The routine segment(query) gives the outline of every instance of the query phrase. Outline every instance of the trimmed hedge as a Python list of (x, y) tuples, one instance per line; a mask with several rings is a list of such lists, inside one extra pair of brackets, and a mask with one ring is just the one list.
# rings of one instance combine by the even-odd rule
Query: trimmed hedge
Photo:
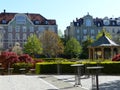
[(12, 65), (12, 68), (14, 68), (13, 73), (20, 74), (22, 72), (18, 69), (25, 68), (26, 69), (26, 73), (30, 71), (28, 70), (33, 67), (33, 64), (29, 63), (16, 63)]
[(60, 74), (70, 74), (74, 72), (74, 69), (69, 65), (74, 64), (75, 64), (75, 62), (63, 63), (49, 62), (47, 63), (37, 63), (36, 66), (36, 73), (39, 74), (57, 74), (58, 72), (58, 64), (59, 66)]
[[(76, 70), (75, 72), (75, 67), (71, 67), (72, 64), (78, 64), (79, 62), (64, 62), (59, 63), (53, 62), (49, 62), (45, 63), (37, 63), (36, 66), (36, 73), (39, 74), (57, 74), (58, 72), (57, 66), (58, 67), (57, 65), (59, 65), (60, 69), (58, 70), (60, 70), (60, 74), (75, 74)], [(84, 64), (84, 66), (82, 70), (83, 75), (84, 74), (87, 74), (88, 73), (86, 67), (91, 66), (97, 66), (97, 65), (102, 66), (105, 68), (101, 69), (101, 73), (104, 74), (112, 75), (116, 75), (120, 74), (120, 62), (98, 62), (100, 63), (94, 62), (85, 62), (87, 63), (83, 62), (81, 62), (80, 63)]]

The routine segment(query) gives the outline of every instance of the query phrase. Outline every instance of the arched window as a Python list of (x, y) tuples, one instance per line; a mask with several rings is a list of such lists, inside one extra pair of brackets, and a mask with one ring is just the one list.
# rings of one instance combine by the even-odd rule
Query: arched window
[(91, 26), (91, 20), (90, 19), (86, 19), (86, 23), (85, 21), (86, 25), (87, 26)]

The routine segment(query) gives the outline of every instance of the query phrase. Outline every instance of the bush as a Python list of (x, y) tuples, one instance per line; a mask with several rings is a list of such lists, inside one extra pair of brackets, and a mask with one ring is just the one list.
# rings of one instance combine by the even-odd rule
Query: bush
[(21, 63), (25, 62), (23, 63), (34, 63), (33, 59), (27, 54), (25, 54), (18, 56), (16, 53), (12, 52), (1, 52), (0, 59), (0, 63), (2, 63), (2, 67), (4, 67), (6, 69), (11, 66), (13, 65), (11, 64), (20, 63), (21, 61)]
[[(60, 74), (75, 74), (76, 73), (75, 69), (76, 71), (75, 67), (71, 67), (72, 64), (81, 64), (77, 62), (65, 62), (59, 63), (53, 62), (49, 62), (47, 63), (37, 63), (36, 66), (36, 73), (39, 74), (57, 74), (57, 65), (60, 65)], [(103, 69), (101, 69), (101, 73), (107, 75), (114, 75), (118, 74), (119, 76), (120, 72), (119, 69), (120, 71), (120, 62), (114, 62), (110, 61), (108, 62), (98, 62), (100, 63), (94, 62), (86, 62), (88, 63), (83, 62), (84, 66), (82, 70), (83, 75), (84, 74), (88, 74), (88, 69), (87, 71), (86, 67), (96, 66), (100, 65), (98, 66), (103, 66)]]
[(116, 55), (112, 58), (112, 61), (120, 61), (120, 54), (118, 54)]
[(69, 66), (72, 64), (75, 64), (75, 62), (67, 62), (63, 63), (65, 62), (60, 63), (54, 62), (50, 62), (46, 63), (37, 63), (36, 66), (36, 73), (39, 74), (56, 74), (59, 72), (57, 71), (58, 67), (57, 65), (61, 66), (60, 67), (60, 73), (63, 74), (72, 74), (74, 72), (73, 67)]
[(12, 65), (12, 68), (14, 68), (13, 73), (17, 73), (15, 74), (21, 73), (19, 69), (24, 68), (26, 69), (26, 74), (29, 70), (29, 69), (33, 67), (33, 64), (31, 63), (26, 63), (22, 62), (24, 63), (16, 63)]

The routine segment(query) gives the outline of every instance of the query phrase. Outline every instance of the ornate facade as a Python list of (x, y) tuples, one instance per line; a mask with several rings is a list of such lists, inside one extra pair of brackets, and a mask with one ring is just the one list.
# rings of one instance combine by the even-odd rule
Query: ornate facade
[(44, 30), (51, 30), (56, 33), (57, 33), (57, 29), (56, 20), (52, 19), (47, 19), (41, 15), (40, 14), (28, 13), (9, 13), (4, 10), (4, 12), (0, 13), (0, 48), (7, 49), (14, 46), (15, 42), (19, 42), (21, 47), (22, 46), (23, 46), (27, 39), (27, 37), (33, 34), (35, 34), (39, 37)]
[(70, 26), (67, 27), (65, 31), (65, 35), (66, 39), (69, 39), (70, 37), (74, 37), (81, 43), (86, 40), (88, 36), (92, 38), (92, 39), (96, 39), (96, 36), (98, 33), (99, 32), (103, 29), (107, 29), (105, 30), (107, 31), (113, 36), (112, 39), (118, 43), (119, 43), (119, 40), (118, 40), (120, 37), (120, 18), (110, 18), (106, 17), (102, 19), (103, 18), (94, 18), (88, 13), (87, 15), (79, 19), (75, 19), (77, 20), (72, 22), (71, 21)]

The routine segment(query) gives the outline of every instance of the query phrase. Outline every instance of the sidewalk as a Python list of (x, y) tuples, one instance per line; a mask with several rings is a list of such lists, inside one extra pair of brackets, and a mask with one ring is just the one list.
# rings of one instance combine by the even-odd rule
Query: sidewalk
[[(73, 75), (0, 75), (0, 90), (91, 90), (91, 77), (89, 78), (85, 78), (83, 77), (85, 76), (81, 77), (81, 81), (82, 87), (81, 86), (79, 87), (74, 87), (75, 81), (75, 76)], [(100, 89), (98, 90), (120, 90), (120, 76), (99, 76), (99, 85)]]
[[(41, 74), (40, 78), (42, 78), (49, 83), (50, 83), (60, 89), (57, 90), (87, 90), (81, 87), (74, 87), (74, 80), (73, 83), (70, 83), (68, 79), (68, 81), (64, 81), (64, 78), (69, 78), (69, 76), (64, 75), (44, 75), (42, 76)], [(73, 74), (72, 77), (74, 78)], [(62, 78), (60, 77), (62, 76)], [(70, 77), (71, 79), (71, 76)]]

